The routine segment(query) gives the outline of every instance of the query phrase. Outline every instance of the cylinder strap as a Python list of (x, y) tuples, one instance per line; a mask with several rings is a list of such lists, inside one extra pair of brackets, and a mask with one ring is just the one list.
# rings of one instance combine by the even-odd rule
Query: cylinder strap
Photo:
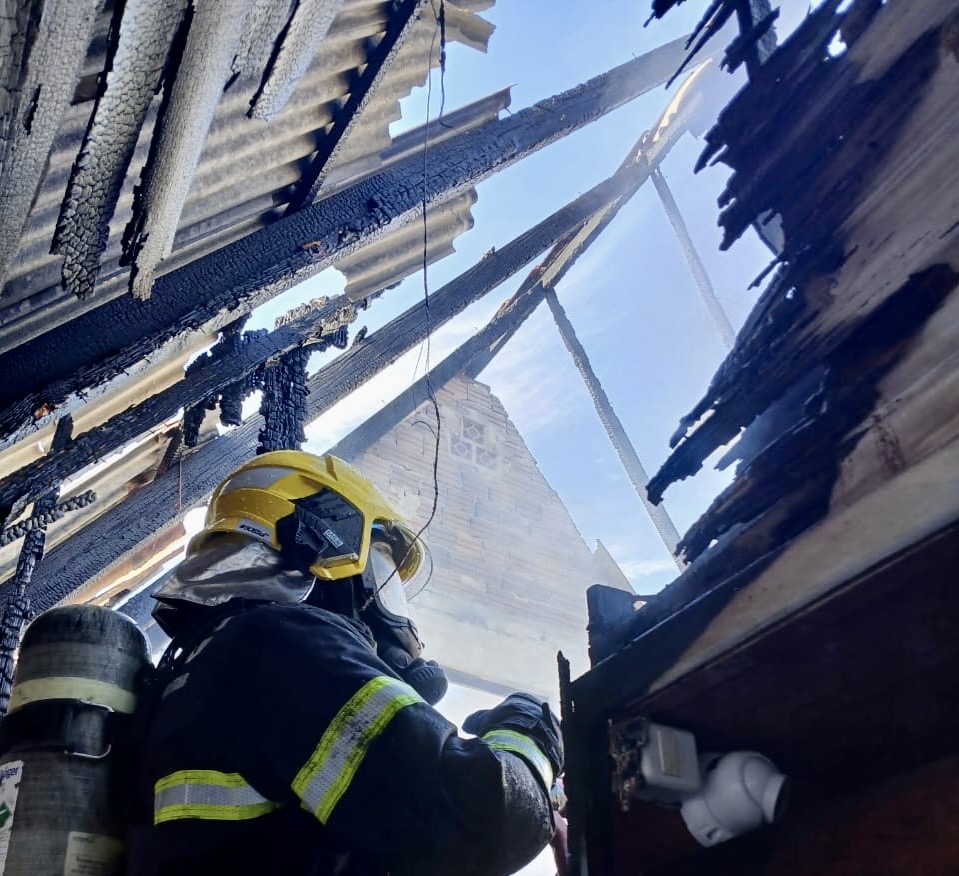
[(46, 700), (33, 703), (8, 714), (0, 722), (0, 755), (13, 749), (48, 750), (84, 758), (101, 759), (109, 754), (118, 732), (118, 724), (130, 720), (128, 716), (120, 715), (103, 706), (71, 700)]

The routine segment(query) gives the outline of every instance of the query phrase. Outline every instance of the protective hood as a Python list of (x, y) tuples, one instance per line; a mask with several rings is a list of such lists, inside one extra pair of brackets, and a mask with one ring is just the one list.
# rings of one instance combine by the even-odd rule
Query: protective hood
[(264, 543), (239, 535), (223, 534), (205, 541), (203, 548), (178, 566), (171, 579), (153, 595), (160, 602), (182, 602), (211, 607), (219, 606), (234, 598), (256, 601), (284, 603), (299, 603), (305, 600), (313, 585), (313, 577), (285, 567), (279, 553)]

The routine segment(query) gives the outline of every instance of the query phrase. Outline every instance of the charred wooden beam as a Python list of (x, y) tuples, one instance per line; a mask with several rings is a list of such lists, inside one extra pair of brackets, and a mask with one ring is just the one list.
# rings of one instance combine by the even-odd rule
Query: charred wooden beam
[(260, 88), (251, 103), (250, 117), (267, 120), (273, 119), (285, 106), (298, 82), (306, 72), (333, 22), (343, 5), (344, 0), (298, 0), (296, 7), (278, 42), (277, 49), (267, 68)]
[(35, 510), (34, 514), (22, 522), (15, 524), (0, 531), (0, 548), (35, 531), (42, 530), (68, 513), (85, 507), (96, 501), (96, 493), (92, 490), (87, 490), (75, 496), (56, 503), (51, 507), (41, 510)]
[[(193, 446), (206, 409), (213, 409), (223, 388), (245, 381), (267, 362), (305, 344), (322, 342), (355, 318), (355, 305), (344, 295), (330, 301), (322, 300), (291, 314), (274, 332), (225, 337), (216, 350), (192, 363), (183, 381), (120, 414), (74, 441), (68, 448), (33, 462), (0, 483), (0, 512), (25, 494), (36, 495), (98, 458), (102, 458), (147, 429), (173, 416), (182, 406), (187, 412), (184, 434), (185, 446)], [(560, 240), (567, 249), (549, 258), (534, 281), (555, 283), (575, 259), (615, 215), (621, 205), (632, 196), (662, 158), (681, 129), (677, 128), (671, 137), (663, 137), (655, 153), (653, 166), (645, 153), (632, 153), (620, 170), (431, 295), (428, 323), (435, 329), (493, 289)], [(339, 358), (324, 369), (324, 379), (315, 390), (328, 406), (397, 359), (423, 338), (427, 324), (425, 301), (415, 304), (374, 336)]]
[(107, 57), (105, 86), (96, 101), (96, 105), (68, 183), (54, 238), (52, 252), (63, 254), (62, 279), (64, 288), (81, 298), (92, 294), (100, 271), (100, 258), (109, 238), (109, 227), (149, 106), (160, 85), (173, 41), (184, 15), (186, 0), (129, 0), (119, 6), (120, 18), (117, 37)]
[[(135, 405), (61, 448), (29, 464), (0, 482), (0, 515), (5, 515), (24, 494), (36, 496), (98, 459), (103, 458), (148, 429), (174, 416), (182, 408), (188, 411), (198, 406), (202, 409), (214, 409), (226, 389), (246, 382), (267, 361), (308, 342), (321, 343), (323, 333), (334, 333), (355, 318), (354, 305), (343, 296), (332, 303), (322, 300), (319, 307), (306, 308), (304, 313), (272, 332), (228, 333), (214, 354), (207, 354), (193, 362), (183, 380), (161, 393)], [(188, 416), (183, 440), (187, 447), (194, 445), (196, 436), (189, 426), (194, 424)], [(226, 412), (225, 423), (235, 424), (238, 418)]]
[(188, 29), (175, 75), (157, 122), (142, 182), (135, 194), (132, 219), (124, 234), (124, 255), (122, 263), (131, 265), (130, 289), (138, 299), (150, 297), (157, 267), (172, 251), (175, 232), (212, 123), (242, 37), (247, 16), (253, 0), (220, 0), (216, 4), (200, 3), (192, 6), (188, 19)]
[(680, 570), (685, 566), (685, 562), (677, 555), (679, 533), (665, 509), (660, 505), (654, 505), (647, 496), (646, 487), (649, 478), (635, 449), (613, 407), (593, 367), (585, 350), (554, 291), (551, 287), (546, 293), (546, 301), (552, 313), (561, 337), (585, 383), (600, 420), (639, 498), (664, 544)]
[(47, 158), (64, 113), (70, 105), (100, 5), (99, 0), (45, 0), (32, 3), (26, 22), (17, 15), (10, 53), (4, 48), (3, 61), (11, 65), (1, 73), (4, 84), (13, 86), (0, 166), (0, 285), (4, 280), (44, 173)]
[(258, 454), (277, 450), (298, 449), (305, 440), (307, 381), (307, 366), (311, 353), (308, 348), (300, 347), (285, 354), (277, 361), (268, 365), (264, 375), (262, 400), (260, 410), (264, 422), (259, 434)]
[(735, 341), (735, 332), (722, 304), (717, 297), (708, 273), (691, 237), (683, 217), (662, 172), (658, 168), (652, 175), (652, 181), (677, 238), (698, 289), (720, 337), (727, 349), (731, 349)]
[(536, 284), (519, 297), (512, 298), (483, 329), (470, 338), (390, 403), (379, 410), (338, 443), (330, 452), (349, 458), (354, 457), (387, 433), (429, 399), (431, 394), (445, 386), (448, 382), (469, 369), (475, 358), (484, 355), (491, 347), (512, 336), (531, 314), (542, 300), (545, 287)]
[(294, 211), (316, 199), (336, 159), (393, 62), (410, 32), (416, 24), (428, 0), (404, 0), (394, 5), (386, 30), (375, 47), (367, 53), (366, 66), (351, 86), (349, 96), (324, 136), (316, 153), (303, 173), (295, 195), (291, 199), (287, 211)]
[[(422, 157), (415, 154), (383, 172), (156, 280), (149, 308), (133, 308), (128, 300), (114, 300), (45, 335), (0, 356), (0, 367), (7, 378), (0, 390), (0, 437), (33, 427), (35, 411), (59, 407), (77, 393), (88, 393), (127, 369), (134, 370), (160, 348), (190, 331), (212, 331), (328, 266), (392, 223), (404, 223), (422, 213), (424, 190)], [(682, 41), (677, 41), (631, 61), (576, 88), (483, 127), (456, 136), (433, 146), (425, 186), (427, 206), (434, 206), (658, 85), (667, 77), (682, 49)]]
[[(28, 589), (35, 571), (43, 556), (46, 536), (46, 522), (41, 522), (38, 526), (29, 530), (24, 539), (13, 580), (14, 593), (6, 604), (0, 626), (0, 717), (6, 714), (12, 688), (15, 657), (25, 623), (30, 615), (30, 602)], [(56, 509), (58, 490), (54, 489), (37, 501), (33, 516), (42, 521)], [(58, 422), (51, 448), (60, 449), (68, 442), (72, 433), (72, 418), (68, 415)]]
[(248, 78), (255, 76), (266, 65), (273, 53), (279, 36), (286, 26), (290, 18), (294, 0), (257, 0), (249, 12), (232, 67), (233, 74), (237, 77)]

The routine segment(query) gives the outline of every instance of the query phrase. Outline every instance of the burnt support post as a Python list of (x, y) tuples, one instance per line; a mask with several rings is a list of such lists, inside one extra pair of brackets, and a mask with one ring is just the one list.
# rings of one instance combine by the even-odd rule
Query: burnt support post
[(265, 422), (259, 434), (257, 454), (286, 449), (299, 449), (305, 439), (307, 384), (307, 366), (311, 353), (310, 348), (300, 347), (284, 355), (277, 361), (268, 365), (264, 375), (263, 393), (260, 410)]
[[(46, 537), (46, 526), (40, 525), (26, 533), (19, 557), (14, 578), (14, 592), (5, 607), (0, 627), (0, 717), (6, 714), (11, 694), (16, 653), (24, 626), (30, 615), (30, 601), (28, 590), (35, 570), (43, 556)], [(72, 418), (68, 415), (58, 422), (51, 449), (58, 449), (69, 442), (73, 427)], [(59, 489), (55, 488), (36, 501), (35, 516), (39, 517), (53, 510), (57, 503)]]
[(652, 174), (652, 181), (676, 236), (707, 309), (720, 336), (727, 350), (732, 349), (735, 342), (735, 331), (722, 305), (717, 296), (704, 264), (695, 247), (683, 217), (661, 170), (657, 168)]
[(664, 507), (652, 503), (647, 496), (646, 487), (649, 477), (621, 422), (616, 414), (588, 357), (554, 291), (547, 288), (546, 299), (563, 340), (583, 378), (601, 421), (639, 498), (661, 538), (681, 571), (685, 565), (684, 561), (676, 555), (679, 533)]

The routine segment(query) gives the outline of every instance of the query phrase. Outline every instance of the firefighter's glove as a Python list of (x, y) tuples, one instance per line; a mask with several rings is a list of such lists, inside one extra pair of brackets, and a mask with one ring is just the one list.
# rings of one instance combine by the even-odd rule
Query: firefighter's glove
[(563, 771), (564, 753), (559, 721), (545, 702), (529, 694), (523, 693), (513, 693), (495, 708), (476, 712), (467, 717), (462, 725), (465, 732), (480, 736), (497, 729), (507, 729), (516, 731), (532, 739), (550, 762), (555, 776)]

